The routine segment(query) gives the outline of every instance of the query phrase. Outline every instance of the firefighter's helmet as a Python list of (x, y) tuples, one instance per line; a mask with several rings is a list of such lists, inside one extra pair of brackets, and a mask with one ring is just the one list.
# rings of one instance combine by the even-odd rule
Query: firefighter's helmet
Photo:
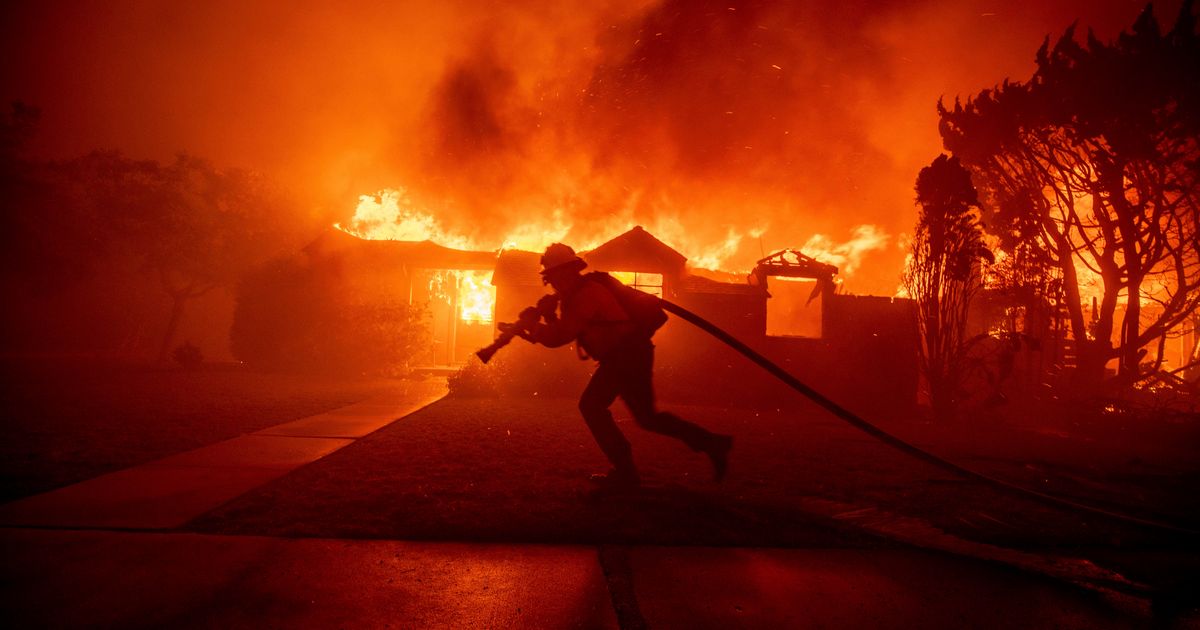
[(565, 270), (569, 268), (576, 270), (581, 270), (587, 266), (586, 262), (578, 256), (570, 246), (560, 243), (555, 243), (548, 246), (541, 258), (542, 269), (540, 273), (544, 275), (555, 270)]

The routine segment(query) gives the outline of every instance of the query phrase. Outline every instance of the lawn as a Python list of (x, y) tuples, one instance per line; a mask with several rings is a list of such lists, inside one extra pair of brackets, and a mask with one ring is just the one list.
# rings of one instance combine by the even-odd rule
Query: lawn
[[(614, 496), (595, 496), (584, 479), (607, 466), (579, 417), (573, 399), (456, 399), (450, 397), (253, 492), (192, 523), (200, 531), (279, 535), (597, 543), (602, 542), (770, 546), (874, 544), (869, 539), (803, 510), (803, 500), (818, 497), (917, 517), (965, 538), (1027, 547), (1105, 545), (1118, 541), (1152, 544), (1156, 534), (1014, 498), (973, 482), (965, 482), (880, 444), (815, 408), (802, 405), (793, 410), (757, 411), (682, 406), (673, 409), (709, 428), (737, 436), (728, 480), (719, 485), (711, 482), (708, 461), (670, 440), (638, 429), (628, 418), (621, 419), (648, 486), (643, 492)], [(1176, 437), (1151, 448), (1149, 441), (1078, 439), (1063, 434), (1010, 426), (940, 427), (893, 418), (888, 429), (973, 468), (1025, 484), (1197, 525), (1196, 470), (1195, 448), (1179, 441), (1194, 438), (1194, 426), (1179, 427)]]
[(15, 499), (320, 412), (357, 402), (395, 387), (397, 382), (385, 379), (341, 378), (258, 373), (235, 366), (214, 366), (192, 371), (178, 369), (79, 361), (63, 362), (9, 360), (3, 363), (5, 390), (0, 407), (0, 501)]

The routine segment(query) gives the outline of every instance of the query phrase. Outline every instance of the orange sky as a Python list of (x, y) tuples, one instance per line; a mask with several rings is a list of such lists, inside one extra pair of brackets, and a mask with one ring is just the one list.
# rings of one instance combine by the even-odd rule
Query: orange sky
[[(767, 3), (728, 0), (561, 2), (276, 2), (147, 0), (139, 2), (45, 2), (3, 9), (3, 97), (41, 107), (43, 120), (33, 150), (43, 157), (67, 157), (95, 148), (117, 148), (134, 157), (168, 158), (178, 150), (265, 172), (295, 192), (305, 206), (349, 217), (359, 195), (401, 186), (453, 229), (487, 241), (556, 210), (572, 224), (576, 241), (623, 224), (659, 225), (680, 249), (709, 248), (734, 239), (730, 267), (746, 268), (764, 251), (803, 244), (818, 233), (835, 243), (850, 239), (856, 226), (873, 225), (889, 237), (886, 246), (867, 255), (847, 286), (858, 293), (892, 293), (902, 258), (898, 237), (915, 223), (912, 187), (917, 171), (940, 152), (934, 105), (939, 96), (970, 95), (1007, 77), (1028, 79), (1040, 41), (1077, 19), (1106, 39), (1131, 24), (1144, 3), (1125, 0), (1022, 3), (972, 0)], [(1159, 4), (1159, 22), (1173, 23), (1179, 2)]]

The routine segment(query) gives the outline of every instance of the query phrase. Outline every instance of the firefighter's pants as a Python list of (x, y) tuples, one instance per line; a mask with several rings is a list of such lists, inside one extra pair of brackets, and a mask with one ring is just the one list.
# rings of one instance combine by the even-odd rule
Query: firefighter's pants
[(618, 396), (625, 402), (638, 425), (647, 430), (679, 439), (694, 451), (707, 451), (716, 436), (703, 428), (669, 413), (658, 412), (655, 404), (652, 380), (654, 347), (650, 341), (642, 339), (622, 344), (601, 360), (579, 401), (579, 408), (589, 429), (604, 453), (617, 469), (632, 469), (633, 464), (630, 444), (615, 423), (609, 408)]

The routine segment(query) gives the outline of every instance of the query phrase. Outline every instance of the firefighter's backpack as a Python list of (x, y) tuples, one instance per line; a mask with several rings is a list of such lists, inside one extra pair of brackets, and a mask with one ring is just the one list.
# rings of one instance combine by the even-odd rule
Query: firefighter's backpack
[(655, 296), (625, 285), (606, 272), (595, 271), (584, 275), (585, 279), (595, 282), (608, 290), (614, 297), (641, 334), (648, 338), (653, 336), (655, 332), (665, 324), (668, 318), (660, 303), (660, 299)]

